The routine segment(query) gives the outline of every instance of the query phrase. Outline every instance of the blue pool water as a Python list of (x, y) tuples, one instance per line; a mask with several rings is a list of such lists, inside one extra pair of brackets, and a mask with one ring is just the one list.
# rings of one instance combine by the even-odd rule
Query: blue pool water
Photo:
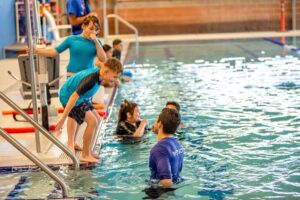
[[(124, 98), (137, 102), (140, 106), (142, 115), (152, 123), (168, 99), (178, 101), (182, 107), (182, 120), (187, 125), (179, 139), (185, 149), (185, 162), (182, 176), (187, 179), (183, 187), (168, 195), (163, 196), (163, 199), (274, 199), (295, 199), (300, 197), (300, 98), (300, 62), (296, 53), (288, 51), (284, 52), (281, 47), (264, 40), (249, 40), (245, 41), (225, 41), (186, 43), (147, 44), (141, 47), (142, 56), (135, 62), (134, 81), (123, 85), (119, 92), (115, 110)], [(149, 175), (148, 162), (149, 151), (156, 142), (156, 135), (149, 135), (149, 142), (135, 145), (120, 145), (111, 134), (115, 127), (116, 119), (116, 114), (108, 125), (106, 130), (107, 138), (102, 150), (104, 155), (103, 163), (96, 170), (100, 180), (105, 180), (106, 187), (98, 188), (99, 193), (108, 198), (140, 199), (145, 195), (141, 192)], [(134, 60), (133, 51), (128, 58), (128, 63)]]
[[(121, 102), (126, 98), (139, 104), (142, 116), (152, 124), (168, 99), (180, 102), (182, 109), (182, 120), (188, 127), (181, 130), (181, 135), (177, 136), (185, 150), (185, 157), (182, 175), (185, 180), (177, 190), (162, 195), (159, 199), (300, 199), (300, 62), (298, 52), (285, 49), (273, 42), (264, 39), (246, 40), (181, 42), (141, 44), (140, 58), (136, 59), (134, 53), (134, 48), (130, 49), (127, 59), (127, 66), (133, 71), (133, 81), (121, 85), (110, 120), (103, 129), (106, 135), (101, 151), (101, 164), (91, 171), (83, 171), (74, 179), (66, 168), (59, 171), (71, 189), (71, 196), (87, 196), (93, 199), (141, 199), (146, 196), (142, 190), (146, 187), (149, 176), (148, 160), (150, 150), (156, 142), (156, 136), (152, 134), (147, 135), (147, 141), (137, 144), (122, 144), (111, 135), (116, 128), (117, 118), (117, 111)], [(48, 185), (43, 189), (45, 197), (54, 190), (54, 184), (41, 173), (27, 173), (28, 180), (18, 197), (36, 197), (31, 190), (37, 190), (39, 184)], [(6, 175), (16, 177), (20, 175)]]

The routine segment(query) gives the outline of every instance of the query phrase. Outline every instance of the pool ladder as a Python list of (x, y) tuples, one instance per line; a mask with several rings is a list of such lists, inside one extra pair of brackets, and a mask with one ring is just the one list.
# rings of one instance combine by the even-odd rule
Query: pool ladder
[[(7, 104), (21, 115), (24, 119), (30, 123), (37, 129), (47, 138), (64, 152), (67, 156), (71, 158), (76, 171), (79, 170), (79, 162), (76, 156), (70, 150), (43, 127), (35, 121), (16, 104), (10, 99), (2, 92), (0, 90), (0, 99), (1, 99)], [(38, 166), (51, 178), (55, 181), (61, 186), (63, 198), (68, 197), (68, 192), (67, 187), (64, 181), (58, 176), (43, 162), (33, 154), (19, 142), (15, 139), (13, 137), (0, 127), (0, 136), (1, 136), (18, 150), (29, 159)]]

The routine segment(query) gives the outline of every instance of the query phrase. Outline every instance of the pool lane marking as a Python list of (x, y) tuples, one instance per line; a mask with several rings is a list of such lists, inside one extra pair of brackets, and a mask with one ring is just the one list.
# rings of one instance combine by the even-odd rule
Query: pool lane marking
[(291, 45), (287, 45), (278, 40), (270, 38), (263, 38), (263, 40), (269, 42), (273, 44), (275, 44), (282, 47), (287, 49), (291, 51), (293, 51), (297, 53), (300, 51), (300, 48), (296, 47), (298, 46)]
[(24, 190), (22, 190), (24, 187), (25, 184), (26, 186), (27, 176), (21, 176), (17, 184), (15, 185), (13, 190), (7, 195), (6, 199), (14, 199)]
[(237, 47), (242, 50), (249, 55), (255, 58), (258, 58), (260, 56), (258, 54), (253, 51), (250, 50), (240, 45), (234, 45)]

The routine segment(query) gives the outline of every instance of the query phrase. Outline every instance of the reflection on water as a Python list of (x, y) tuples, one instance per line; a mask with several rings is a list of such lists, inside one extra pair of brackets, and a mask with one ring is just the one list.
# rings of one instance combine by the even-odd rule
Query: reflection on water
[[(299, 87), (300, 81), (300, 63), (297, 57), (287, 56), (283, 58), (275, 57), (261, 57), (255, 61), (249, 62), (243, 57), (221, 59), (213, 62), (197, 60), (193, 63), (185, 63), (173, 59), (144, 64), (135, 64), (133, 81), (122, 86), (117, 101), (115, 113), (121, 101), (125, 98), (136, 101), (140, 106), (143, 117), (153, 122), (167, 100), (177, 100), (182, 106), (182, 119), (187, 126), (178, 137), (185, 149), (185, 161), (183, 173), (187, 186), (174, 191), (172, 195), (162, 195), (164, 199), (196, 199), (200, 198), (217, 199), (238, 199), (261, 198), (295, 198), (300, 196), (299, 189), (300, 127), (299, 119), (300, 109)], [(156, 141), (155, 135), (150, 135), (147, 143), (138, 145), (128, 146), (117, 143), (110, 133), (115, 129), (116, 117), (106, 128), (107, 139), (103, 149), (104, 156), (102, 164), (97, 169), (98, 176), (107, 184), (106, 188), (97, 188), (104, 197), (117, 199), (124, 194), (130, 199), (138, 199), (143, 197), (142, 189), (146, 187), (145, 180), (149, 177), (148, 161), (149, 151)]]

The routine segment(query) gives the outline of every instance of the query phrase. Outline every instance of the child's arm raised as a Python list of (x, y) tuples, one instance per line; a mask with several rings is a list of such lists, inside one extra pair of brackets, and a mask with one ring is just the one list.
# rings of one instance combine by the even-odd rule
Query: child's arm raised
[(97, 58), (98, 58), (100, 62), (105, 62), (107, 58), (106, 59), (106, 55), (96, 36), (96, 34), (91, 34), (90, 36), (93, 41), (94, 41), (96, 48), (97, 54)]
[(134, 134), (132, 135), (135, 137), (142, 137), (144, 134), (145, 129), (147, 124), (148, 124), (147, 120), (144, 119), (144, 121), (143, 119), (139, 126), (136, 130)]
[(71, 111), (79, 97), (80, 96), (76, 93), (78, 92), (74, 92), (70, 97), (66, 106), (62, 115), (62, 116), (58, 122), (55, 129), (57, 131), (61, 129), (70, 111)]

